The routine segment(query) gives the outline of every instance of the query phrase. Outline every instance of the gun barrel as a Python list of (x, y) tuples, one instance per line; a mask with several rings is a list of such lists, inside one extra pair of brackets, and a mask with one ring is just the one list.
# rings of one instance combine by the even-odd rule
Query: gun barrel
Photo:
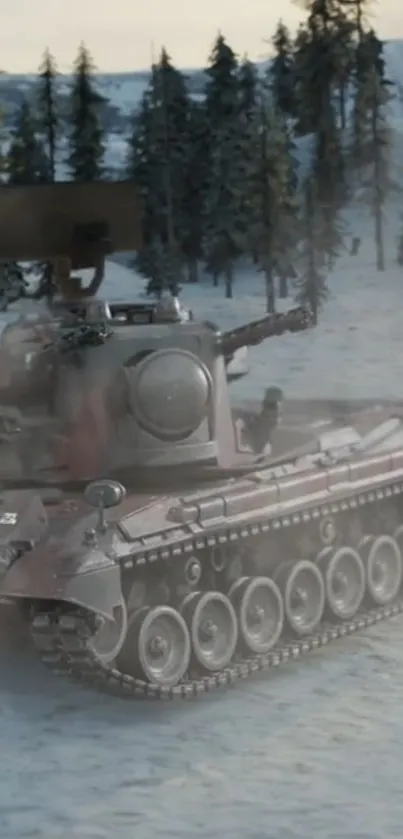
[(311, 312), (303, 307), (297, 307), (283, 314), (269, 314), (262, 318), (221, 334), (218, 344), (227, 362), (240, 347), (258, 345), (268, 338), (281, 335), (287, 332), (298, 332), (310, 328), (313, 324)]

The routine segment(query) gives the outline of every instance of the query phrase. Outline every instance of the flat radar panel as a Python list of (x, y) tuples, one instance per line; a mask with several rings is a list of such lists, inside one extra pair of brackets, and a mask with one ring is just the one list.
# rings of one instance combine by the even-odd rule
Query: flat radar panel
[(73, 268), (85, 268), (93, 266), (100, 252), (107, 253), (138, 250), (142, 243), (141, 204), (137, 188), (131, 181), (82, 183), (62, 182), (24, 186), (0, 185), (0, 261), (49, 261), (57, 257), (66, 256), (71, 257)]

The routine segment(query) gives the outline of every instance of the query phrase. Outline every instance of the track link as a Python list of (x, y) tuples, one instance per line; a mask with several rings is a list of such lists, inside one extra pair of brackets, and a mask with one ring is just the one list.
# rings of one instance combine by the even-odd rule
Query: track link
[(255, 673), (272, 669), (298, 659), (339, 639), (353, 634), (383, 621), (391, 619), (403, 613), (403, 599), (399, 598), (393, 604), (360, 612), (352, 620), (336, 624), (324, 623), (319, 630), (304, 638), (280, 644), (267, 654), (242, 659), (218, 673), (201, 678), (190, 678), (175, 686), (167, 688), (159, 687), (107, 667), (98, 661), (86, 643), (93, 631), (92, 621), (87, 614), (62, 609), (52, 613), (40, 612), (34, 618), (31, 629), (34, 644), (45, 665), (55, 672), (92, 689), (130, 699), (157, 699), (161, 700), (188, 699), (228, 687), (248, 678)]

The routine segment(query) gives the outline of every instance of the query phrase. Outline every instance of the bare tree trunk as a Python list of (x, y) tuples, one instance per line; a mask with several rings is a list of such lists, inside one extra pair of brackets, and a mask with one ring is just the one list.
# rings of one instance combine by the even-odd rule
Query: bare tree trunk
[(377, 271), (385, 271), (384, 241), (383, 240), (383, 220), (382, 205), (377, 200), (375, 208), (375, 231), (376, 249)]
[(317, 296), (313, 288), (313, 292), (311, 296), (310, 306), (312, 314), (313, 325), (316, 326), (318, 323), (318, 307)]
[(195, 285), (199, 280), (199, 267), (197, 259), (189, 259), (188, 264), (188, 282)]
[(265, 271), (266, 304), (266, 309), (267, 313), (271, 314), (275, 313), (275, 294), (273, 272), (270, 260), (266, 266)]
[(314, 200), (311, 185), (308, 184), (306, 190), (305, 204), (306, 222), (307, 250), (308, 261), (307, 270), (307, 297), (311, 310), (313, 321), (313, 325), (316, 326), (318, 322), (318, 297), (319, 293), (318, 284), (318, 273), (316, 267), (316, 260), (314, 234)]
[(228, 300), (233, 298), (233, 265), (232, 260), (228, 260), (225, 267), (225, 296)]
[(342, 130), (344, 131), (346, 126), (346, 106), (345, 85), (342, 80), (339, 87), (339, 105), (340, 125)]
[(285, 299), (289, 296), (288, 287), (288, 280), (287, 276), (282, 274), (279, 278), (279, 298), (281, 299)]
[(374, 152), (374, 204), (375, 236), (377, 271), (385, 271), (384, 239), (383, 232), (383, 209), (382, 168), (381, 153), (378, 132), (378, 107), (374, 103), (372, 117), (372, 136)]

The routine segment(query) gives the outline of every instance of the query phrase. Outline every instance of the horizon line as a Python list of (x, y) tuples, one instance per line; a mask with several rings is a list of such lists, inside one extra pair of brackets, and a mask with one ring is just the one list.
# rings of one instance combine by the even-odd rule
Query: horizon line
[[(151, 63), (146, 67), (141, 67), (134, 69), (123, 68), (111, 70), (104, 70), (96, 65), (92, 75), (105, 75), (109, 76), (126, 75), (146, 74), (151, 72)], [(39, 75), (39, 61), (38, 66), (34, 69), (28, 70), (10, 71), (0, 68), (0, 78), (6, 76), (10, 77), (27, 76), (35, 76)], [(206, 69), (207, 65), (182, 66), (176, 62), (174, 67), (183, 73), (189, 73), (202, 72)], [(59, 69), (55, 58), (58, 76), (69, 76), (73, 74), (73, 66), (69, 69)], [(403, 43), (403, 37), (399, 38), (380, 38), (383, 44), (398, 43)], [(253, 64), (259, 64), (269, 60), (270, 56), (266, 55), (250, 60)]]

